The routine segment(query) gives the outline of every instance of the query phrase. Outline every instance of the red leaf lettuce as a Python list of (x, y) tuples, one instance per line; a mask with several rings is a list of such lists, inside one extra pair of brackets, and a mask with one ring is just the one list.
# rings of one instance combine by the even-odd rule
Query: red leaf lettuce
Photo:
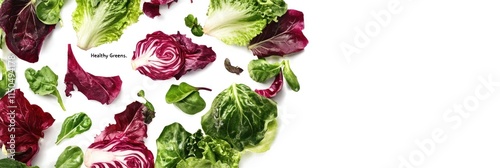
[(66, 85), (66, 91), (65, 89), (66, 96), (71, 96), (70, 92), (74, 90), (73, 84), (79, 89), (77, 90), (81, 92), (90, 100), (95, 100), (100, 102), (103, 104), (109, 104), (113, 102), (119, 94), (121, 89), (122, 82), (119, 76), (107, 77), (96, 76), (85, 71), (78, 63), (72, 51), (70, 43), (68, 46), (68, 66), (67, 71), (64, 82)]
[(46, 25), (39, 20), (35, 12), (35, 1), (31, 0), (5, 0), (0, 8), (0, 27), (6, 32), (5, 40), (7, 46), (11, 52), (15, 54), (18, 58), (31, 63), (39, 62), (39, 54), (44, 40), (49, 33), (55, 28), (55, 25)]
[[(44, 137), (44, 130), (48, 129), (53, 124), (55, 120), (50, 113), (44, 112), (42, 108), (37, 105), (31, 104), (24, 96), (23, 91), (17, 89), (4, 96), (0, 101), (0, 140), (6, 148), (9, 153), (14, 152), (14, 159), (21, 162), (25, 163), (30, 166), (33, 158), (39, 150), (39, 146), (38, 143), (40, 139)], [(16, 150), (12, 152), (12, 148)]]
[(266, 57), (275, 55), (282, 56), (293, 53), (301, 51), (307, 46), (308, 40), (302, 32), (304, 28), (304, 16), (302, 12), (296, 10), (290, 9), (282, 16), (278, 18), (278, 22), (273, 22), (267, 25), (262, 32), (262, 33), (252, 39), (248, 47), (253, 53), (255, 55), (259, 57)]

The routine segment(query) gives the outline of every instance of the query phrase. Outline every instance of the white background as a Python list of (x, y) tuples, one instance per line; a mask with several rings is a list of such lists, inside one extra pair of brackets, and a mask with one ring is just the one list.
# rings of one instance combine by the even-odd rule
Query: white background
[[(444, 119), (445, 112), (456, 104), (461, 105), (471, 96), (475, 96), (475, 89), (482, 86), (479, 78), (491, 76), (494, 81), (500, 81), (500, 50), (500, 28), (498, 2), (482, 0), (475, 1), (389, 0), (375, 0), (309, 1), (287, 0), (289, 8), (303, 11), (305, 15), (305, 33), (310, 42), (305, 51), (288, 58), (301, 84), (301, 90), (296, 93), (285, 87), (278, 97), (280, 129), (276, 141), (268, 152), (261, 154), (245, 154), (240, 164), (242, 168), (265, 167), (285, 167), (398, 168), (401, 162), (398, 157), (409, 159), (411, 155), (422, 151), (414, 142), (432, 138), (433, 130), (442, 129), (446, 137), (444, 141), (435, 145), (435, 149), (423, 158), (414, 158), (413, 167), (440, 168), (500, 167), (500, 113), (500, 86), (490, 93), (490, 97), (480, 101), (477, 109), (467, 118), (460, 118), (462, 123), (453, 129), (456, 122), (450, 122)], [(172, 105), (165, 103), (164, 96), (170, 85), (184, 81), (193, 85), (213, 88), (212, 92), (201, 92), (202, 97), (210, 104), (214, 97), (233, 82), (244, 83), (254, 88), (265, 88), (268, 84), (259, 84), (251, 80), (246, 71), (239, 76), (226, 72), (223, 66), (223, 58), (230, 58), (233, 64), (246, 68), (248, 61), (255, 59), (249, 51), (242, 47), (228, 46), (210, 36), (194, 37), (183, 24), (183, 17), (192, 12), (203, 24), (209, 1), (196, 1), (192, 4), (187, 0), (182, 0), (168, 9), (162, 6), (160, 18), (151, 19), (142, 14), (139, 22), (129, 27), (119, 41), (85, 51), (76, 47), (76, 38), (71, 21), (71, 14), (76, 7), (75, 1), (67, 1), (62, 11), (62, 25), (58, 25), (45, 41), (39, 62), (31, 64), (18, 60), (18, 85), (33, 104), (38, 104), (56, 118), (55, 124), (48, 129), (33, 163), (43, 168), (53, 167), (59, 154), (69, 145), (78, 145), (85, 150), (96, 135), (109, 123), (114, 123), (113, 116), (135, 100), (141, 100), (134, 95), (142, 88), (157, 110), (156, 117), (148, 127), (147, 147), (156, 155), (155, 141), (163, 127), (173, 122), (181, 122), (188, 131), (193, 132), (200, 128), (200, 118), (209, 108), (194, 116), (186, 115)], [(130, 58), (137, 42), (158, 29), (170, 35), (178, 31), (191, 37), (197, 43), (212, 46), (218, 57), (216, 61), (203, 70), (192, 72), (178, 80), (153, 81), (131, 69)], [(63, 97), (67, 110), (63, 113), (54, 97), (42, 97), (31, 93), (23, 74), (27, 67), (38, 69), (48, 64), (59, 76), (59, 91), (63, 94), (65, 87), (63, 82), (66, 71), (67, 43), (71, 43), (77, 59), (83, 68), (94, 75), (105, 76), (120, 75), (123, 81), (122, 92), (112, 105), (102, 105), (95, 101), (89, 101), (80, 92), (74, 91), (72, 97)], [(392, 14), (388, 25), (380, 27), (380, 32), (369, 37), (370, 43), (351, 56), (350, 62), (343, 53), (340, 46), (342, 42), (353, 45), (357, 27), (364, 31), (366, 26), (376, 22), (371, 13), (387, 10), (392, 1), (400, 2), (398, 14)], [(55, 141), (63, 120), (74, 113), (84, 111), (93, 119), (93, 126), (88, 132), (66, 140), (56, 147)], [(101, 53), (127, 54), (128, 59), (104, 59), (90, 58), (90, 53)], [(457, 117), (461, 115), (453, 113), (447, 117)], [(482, 93), (489, 93), (483, 88)]]

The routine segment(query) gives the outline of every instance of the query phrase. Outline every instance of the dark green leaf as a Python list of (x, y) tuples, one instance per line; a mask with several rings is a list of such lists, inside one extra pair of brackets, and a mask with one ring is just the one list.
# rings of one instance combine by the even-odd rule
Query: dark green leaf
[(248, 69), (250, 76), (254, 81), (262, 83), (268, 80), (269, 79), (273, 78), (278, 75), (281, 69), (282, 65), (279, 63), (270, 63), (268, 62), (264, 59), (257, 59), (249, 62)]
[(173, 123), (164, 127), (162, 132), (156, 141), (157, 147), (157, 155), (155, 163), (155, 167), (168, 168), (175, 168), (177, 164), (182, 160), (186, 159), (188, 155), (185, 150), (186, 146), (187, 139), (192, 135), (185, 130), (181, 124), (177, 123)]
[(185, 17), (184, 22), (185, 20), (185, 25), (190, 28), (191, 28), (199, 23), (197, 23), (197, 18), (196, 18), (191, 14), (189, 14), (189, 15)]
[(198, 89), (184, 82), (183, 81), (180, 85), (176, 85), (172, 84), (168, 91), (166, 95), (166, 102), (170, 104), (181, 101), (182, 100), (189, 96), (192, 93), (197, 91)]
[(293, 91), (298, 92), (300, 89), (300, 85), (296, 76), (293, 72), (290, 67), (289, 60), (284, 60), (283, 63), (284, 66), (283, 71), (284, 78), (285, 78), (287, 83)]
[(55, 163), (55, 168), (80, 168), (83, 162), (83, 152), (80, 147), (76, 146), (69, 146), (65, 148), (65, 149), (60, 155), (57, 160), (56, 165)]
[(58, 77), (48, 66), (44, 66), (38, 71), (35, 70), (31, 68), (26, 69), (25, 73), (25, 77), (27, 81), (29, 84), (31, 90), (36, 94), (43, 96), (51, 94), (57, 97), (58, 101), (58, 102), (63, 110), (65, 111), (65, 108), (60, 95), (57, 89), (58, 82)]
[(90, 129), (92, 122), (90, 118), (85, 114), (85, 113), (81, 112), (68, 117), (64, 121), (62, 125), (62, 127), (57, 139), (56, 144), (58, 144), (63, 140), (69, 138), (71, 138), (86, 131)]
[(178, 102), (177, 102), (173, 104), (184, 112), (188, 114), (194, 115), (195, 114), (202, 111), (206, 106), (206, 102), (204, 100), (200, 95), (198, 91), (195, 92), (191, 94), (187, 97)]
[(198, 145), (198, 144), (203, 138), (203, 134), (201, 130), (202, 129), (200, 129), (189, 137), (189, 138), (186, 139), (186, 143), (185, 152), (187, 153), (187, 157), (194, 157), (199, 158), (203, 157), (203, 149), (201, 149)]
[(28, 166), (24, 163), (11, 159), (7, 158), (2, 158), (4, 159), (0, 159), (0, 168), (40, 168), (37, 166)]
[(59, 23), (60, 17), (60, 12), (62, 7), (64, 3), (64, 0), (40, 0), (36, 6), (36, 14), (40, 21), (44, 23), (45, 24), (50, 25), (57, 24), (58, 21)]
[(219, 138), (227, 141), (235, 148), (240, 151), (246, 147), (254, 146), (260, 143), (266, 134), (268, 123), (276, 119), (277, 115), (277, 106), (274, 101), (265, 97), (259, 95), (247, 86), (243, 84), (233, 84), (216, 96), (209, 111), (203, 116), (201, 121), (202, 127), (205, 133), (215, 138)]
[(204, 35), (203, 29), (201, 25), (196, 25), (192, 27), (191, 30), (192, 34), (198, 37), (200, 37)]

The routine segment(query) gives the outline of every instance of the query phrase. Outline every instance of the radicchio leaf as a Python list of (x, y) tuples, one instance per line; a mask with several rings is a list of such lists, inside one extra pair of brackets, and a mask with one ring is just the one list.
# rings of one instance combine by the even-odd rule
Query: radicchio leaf
[(146, 124), (144, 120), (144, 112), (148, 110), (146, 106), (141, 103), (136, 101), (128, 105), (124, 111), (115, 115), (116, 124), (112, 124), (108, 126), (95, 138), (95, 142), (104, 141), (115, 139), (118, 139), (126, 141), (130, 141), (139, 143), (143, 143), (145, 138), (147, 137), (147, 128)]
[(142, 143), (133, 142), (127, 141), (123, 141), (118, 139), (109, 140), (96, 142), (90, 145), (85, 154), (84, 163), (86, 167), (95, 168), (154, 168), (154, 157), (151, 151)]
[(154, 80), (165, 80), (174, 77), (178, 79), (189, 71), (206, 68), (205, 67), (210, 63), (215, 61), (216, 55), (212, 48), (204, 45), (199, 45), (192, 42), (190, 38), (188, 38), (184, 35), (179, 33), (171, 35), (167, 35), (160, 31), (155, 32), (147, 35), (146, 38), (138, 42), (132, 58), (132, 68), (139, 71), (140, 73), (149, 77)]
[(177, 80), (181, 78), (181, 76), (185, 74), (189, 71), (193, 71), (199, 69), (203, 69), (209, 64), (215, 61), (216, 59), (216, 54), (212, 49), (211, 47), (207, 47), (206, 45), (200, 45), (193, 43), (191, 39), (186, 37), (185, 35), (178, 32), (177, 34), (173, 35), (172, 36), (177, 40), (181, 47), (185, 52), (185, 64), (179, 73), (174, 76)]
[(13, 146), (15, 150), (14, 156), (15, 160), (25, 163), (30, 166), (33, 158), (39, 150), (39, 139), (44, 137), (44, 130), (48, 129), (53, 124), (55, 120), (50, 113), (44, 111), (37, 105), (31, 104), (24, 96), (23, 91), (17, 89), (4, 96), (0, 101), (0, 140), (3, 144), (9, 153), (11, 153), (10, 147)]
[(156, 4), (154, 4), (150, 2), (144, 2), (143, 5), (143, 11), (145, 15), (151, 18), (153, 18), (157, 16), (158, 16), (162, 15), (159, 13), (159, 8), (160, 6)]
[(0, 27), (6, 32), (6, 44), (10, 51), (15, 54), (18, 58), (26, 61), (32, 63), (38, 62), (39, 58), (39, 54), (44, 40), (49, 33), (55, 28), (55, 25), (46, 25), (39, 20), (35, 12), (35, 1), (31, 0), (5, 0), (0, 8)]
[(71, 96), (70, 92), (74, 90), (73, 84), (79, 89), (77, 90), (81, 92), (90, 100), (95, 100), (100, 102), (103, 104), (111, 104), (116, 98), (119, 94), (121, 89), (122, 81), (119, 76), (107, 77), (96, 76), (85, 71), (78, 63), (74, 55), (70, 44), (68, 44), (68, 66), (67, 71), (64, 82), (66, 85), (66, 91), (65, 89), (66, 96)]
[(185, 61), (184, 57), (185, 53), (179, 44), (176, 39), (171, 36), (167, 35), (160, 31), (157, 31), (153, 33), (146, 35), (146, 38), (138, 42), (132, 58), (132, 68), (149, 77), (154, 80), (164, 80), (169, 79), (179, 73)]
[(275, 78), (275, 79), (271, 85), (268, 89), (256, 89), (255, 92), (258, 93), (258, 94), (268, 98), (271, 98), (277, 95), (281, 90), (283, 86), (283, 74), (281, 70), (278, 75)]
[(304, 16), (302, 12), (297, 10), (289, 9), (284, 15), (278, 18), (278, 22), (273, 22), (267, 25), (264, 29), (261, 34), (252, 39), (248, 47), (253, 53), (255, 55), (259, 57), (266, 57), (276, 55), (280, 56), (284, 56), (290, 54), (301, 51), (307, 46), (308, 40), (302, 32), (304, 28)]

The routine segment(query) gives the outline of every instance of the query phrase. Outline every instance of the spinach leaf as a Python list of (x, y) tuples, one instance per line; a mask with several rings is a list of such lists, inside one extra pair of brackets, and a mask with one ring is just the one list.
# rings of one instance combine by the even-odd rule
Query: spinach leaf
[(273, 77), (277, 76), (281, 70), (282, 64), (280, 63), (270, 63), (268, 62), (264, 59), (257, 59), (249, 62), (248, 69), (250, 76), (254, 81), (262, 83)]
[(69, 138), (71, 138), (86, 131), (90, 129), (92, 122), (90, 118), (85, 114), (85, 113), (81, 112), (68, 117), (64, 121), (62, 125), (61, 130), (56, 141), (56, 144), (58, 144), (63, 140)]
[(80, 168), (83, 162), (83, 152), (80, 147), (76, 146), (69, 146), (65, 148), (65, 149), (60, 155), (55, 165), (55, 168)]
[(157, 149), (157, 155), (155, 163), (155, 167), (168, 168), (175, 168), (178, 162), (187, 158), (187, 153), (185, 152), (186, 144), (186, 140), (192, 135), (185, 130), (181, 124), (177, 123), (173, 123), (164, 127), (162, 132), (156, 141)]
[(202, 118), (201, 124), (204, 131), (207, 135), (225, 140), (231, 144), (231, 146), (241, 151), (246, 147), (254, 146), (260, 143), (265, 136), (269, 122), (275, 120), (277, 116), (277, 104), (272, 100), (258, 94), (244, 84), (232, 84), (230, 87), (224, 90), (219, 94), (215, 98), (210, 109)]
[(16, 160), (7, 158), (2, 158), (4, 159), (0, 159), (0, 167), (3, 168), (40, 168), (37, 166), (28, 166), (24, 163), (20, 162)]
[(184, 112), (192, 115), (197, 113), (201, 111), (206, 107), (206, 103), (199, 93), (198, 90), (207, 90), (211, 91), (211, 89), (199, 87), (194, 87), (184, 82), (183, 82), (179, 85), (171, 85), (165, 97), (167, 103), (172, 104), (173, 104)]
[(289, 60), (285, 60), (282, 62), (284, 66), (283, 70), (284, 78), (285, 78), (287, 83), (293, 91), (298, 92), (300, 89), (300, 85), (296, 76), (293, 72), (290, 67)]
[(143, 90), (140, 90), (137, 95), (140, 97), (141, 97), (146, 100), (146, 103), (144, 103), (144, 106), (146, 106), (147, 110), (144, 111), (144, 121), (146, 124), (150, 124), (151, 123), (153, 118), (155, 117), (155, 113), (156, 113), (153, 105), (145, 98), (145, 94)]
[(177, 102), (173, 104), (184, 112), (188, 114), (194, 115), (195, 114), (202, 111), (206, 106), (206, 102), (204, 100), (200, 95), (199, 92), (196, 91), (184, 99), (178, 102)]
[(57, 24), (58, 21), (59, 23), (60, 17), (60, 12), (62, 7), (64, 3), (64, 0), (40, 0), (36, 6), (36, 14), (39, 20), (45, 24), (50, 25)]
[(50, 94), (56, 96), (58, 100), (58, 102), (63, 110), (66, 111), (66, 110), (62, 101), (62, 99), (57, 89), (58, 82), (58, 77), (48, 66), (44, 66), (38, 71), (35, 70), (31, 68), (26, 69), (25, 74), (26, 79), (29, 84), (31, 90), (36, 94), (43, 96)]

